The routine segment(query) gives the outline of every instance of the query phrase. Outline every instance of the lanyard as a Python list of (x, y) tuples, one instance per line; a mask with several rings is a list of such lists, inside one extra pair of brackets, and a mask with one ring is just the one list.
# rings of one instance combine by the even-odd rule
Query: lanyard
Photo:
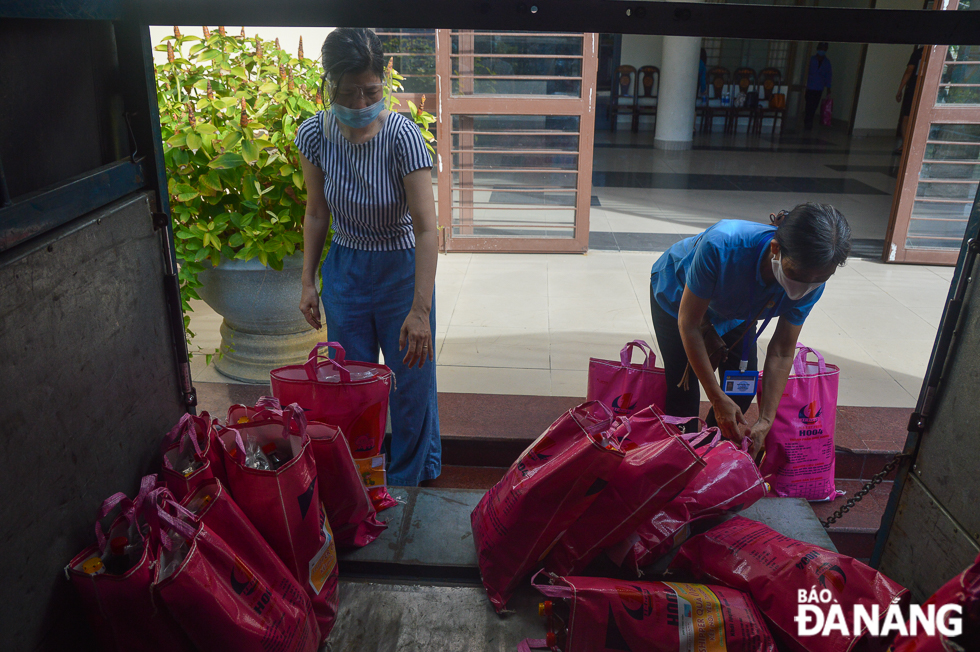
[[(778, 303), (770, 300), (774, 307), (764, 321), (762, 325), (756, 332), (754, 338), (743, 338), (742, 354), (739, 366), (739, 370), (743, 372), (747, 370), (750, 347), (755, 346), (759, 338), (773, 317), (777, 314), (782, 303), (782, 298), (781, 297)], [(752, 291), (750, 299), (750, 305), (754, 305), (754, 299), (756, 292), (755, 280), (753, 278), (752, 285)], [(760, 259), (765, 248), (771, 241), (771, 239), (763, 242), (756, 259)], [(765, 306), (759, 313), (759, 316), (765, 310)]]

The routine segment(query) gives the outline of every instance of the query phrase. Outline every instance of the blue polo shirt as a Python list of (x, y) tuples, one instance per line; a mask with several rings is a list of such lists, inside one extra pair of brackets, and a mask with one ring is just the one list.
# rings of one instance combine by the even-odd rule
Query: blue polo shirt
[[(798, 301), (791, 301), (777, 282), (767, 286), (760, 275), (760, 264), (776, 227), (741, 220), (722, 220), (699, 235), (675, 243), (652, 266), (651, 286), (655, 300), (667, 312), (676, 318), (685, 285), (701, 299), (710, 299), (708, 314), (718, 333), (723, 335), (747, 320), (753, 319), (770, 301), (774, 302), (775, 315), (784, 318), (791, 324), (802, 325), (813, 306), (823, 293), (824, 284)], [(759, 318), (763, 320), (773, 311), (768, 310)]]

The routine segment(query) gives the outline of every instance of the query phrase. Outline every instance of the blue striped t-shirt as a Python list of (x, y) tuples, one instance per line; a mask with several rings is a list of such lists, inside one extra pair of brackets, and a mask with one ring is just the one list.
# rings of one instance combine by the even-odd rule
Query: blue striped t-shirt
[(389, 113), (378, 134), (365, 143), (353, 144), (344, 138), (333, 114), (320, 111), (300, 125), (294, 142), (307, 159), (322, 169), (325, 177), (323, 192), (332, 216), (334, 231), (333, 241), (349, 248), (374, 251), (389, 251), (414, 248), (415, 240), (403, 178), (408, 174), (421, 168), (431, 168), (432, 162), (419, 129), (411, 120), (394, 112)]

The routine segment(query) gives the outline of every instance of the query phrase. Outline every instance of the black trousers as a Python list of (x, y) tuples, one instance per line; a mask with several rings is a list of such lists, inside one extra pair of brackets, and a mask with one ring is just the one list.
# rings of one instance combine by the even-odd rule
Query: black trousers
[[(661, 354), (667, 382), (666, 413), (673, 416), (688, 417), (695, 417), (699, 416), (700, 400), (700, 387), (692, 369), (689, 378), (689, 388), (685, 390), (677, 386), (683, 376), (688, 360), (679, 332), (678, 321), (663, 309), (656, 300), (651, 286), (651, 311), (653, 324)], [(756, 322), (746, 322), (722, 337), (729, 349), (741, 335), (747, 330), (746, 338), (754, 340), (756, 329)], [(742, 349), (742, 342), (738, 342), (732, 350), (728, 359), (720, 364), (718, 370), (719, 383), (723, 380), (724, 372), (730, 370), (738, 370)], [(744, 414), (753, 401), (754, 396), (732, 396), (733, 400), (740, 408)], [(751, 345), (749, 353), (748, 370), (758, 371), (757, 345)], [(709, 426), (717, 425), (711, 409), (706, 420)]]
[(823, 90), (813, 90), (807, 89), (805, 93), (804, 127), (810, 130), (813, 126), (815, 113), (819, 107)]

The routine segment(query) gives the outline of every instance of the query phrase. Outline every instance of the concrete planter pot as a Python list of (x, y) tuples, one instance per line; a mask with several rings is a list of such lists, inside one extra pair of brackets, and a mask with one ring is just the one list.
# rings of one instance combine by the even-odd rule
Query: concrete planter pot
[(214, 359), (215, 368), (222, 374), (237, 381), (268, 385), (271, 370), (285, 365), (305, 362), (311, 348), (318, 342), (326, 340), (326, 328), (314, 332), (299, 311), (303, 254), (298, 252), (284, 261), (282, 272), (265, 267), (257, 260), (223, 260), (218, 266), (200, 272), (199, 279), (203, 285), (197, 290), (202, 299), (224, 318), (220, 329), (223, 357)]

